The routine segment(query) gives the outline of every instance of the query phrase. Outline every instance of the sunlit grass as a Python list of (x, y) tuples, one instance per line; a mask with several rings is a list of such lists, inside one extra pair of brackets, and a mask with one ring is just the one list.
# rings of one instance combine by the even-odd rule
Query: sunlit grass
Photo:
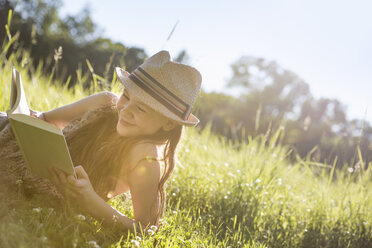
[[(209, 127), (199, 133), (198, 129), (187, 128), (178, 151), (179, 164), (169, 182), (167, 208), (160, 230), (152, 235), (144, 237), (138, 234), (129, 234), (117, 228), (104, 228), (99, 223), (76, 208), (44, 196), (36, 195), (30, 198), (23, 197), (22, 192), (9, 193), (1, 191), (0, 224), (0, 247), (7, 247), (164, 247), (372, 247), (372, 198), (371, 193), (372, 183), (371, 164), (367, 170), (361, 169), (352, 172), (341, 170), (332, 171), (332, 165), (323, 165), (300, 159), (295, 163), (288, 161), (289, 148), (277, 144), (276, 136), (270, 140), (265, 140), (265, 136), (258, 136), (243, 144), (235, 144), (211, 133)], [(5, 112), (9, 105), (11, 70), (13, 63), (20, 70), (29, 103), (34, 110), (45, 111), (73, 102), (89, 94), (80, 83), (70, 89), (64, 86), (66, 82), (59, 82), (41, 75), (42, 65), (32, 71), (27, 64), (27, 54), (14, 54), (6, 61), (0, 61), (0, 110)], [(130, 196), (125, 194), (111, 200), (110, 204), (129, 216), (133, 217)], [(117, 84), (113, 91), (118, 93)], [(21, 58), (18, 64), (15, 58)], [(277, 130), (278, 134), (284, 130)]]

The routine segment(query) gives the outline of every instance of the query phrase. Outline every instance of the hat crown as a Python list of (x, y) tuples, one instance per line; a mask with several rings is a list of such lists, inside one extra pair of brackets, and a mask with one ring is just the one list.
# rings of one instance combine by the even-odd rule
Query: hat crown
[(160, 51), (146, 60), (145, 62), (138, 67), (130, 74), (119, 67), (116, 67), (116, 73), (120, 80), (131, 92), (142, 100), (142, 102), (165, 116), (182, 124), (194, 126), (199, 123), (199, 119), (190, 112), (195, 102), (199, 93), (202, 79), (201, 74), (194, 67), (171, 61), (170, 54), (166, 51)]
[(192, 106), (195, 102), (199, 93), (202, 79), (200, 73), (193, 67), (176, 62), (172, 61), (170, 55), (168, 51), (161, 51), (148, 58), (142, 65), (138, 66), (141, 68), (158, 82), (175, 95), (186, 103)]

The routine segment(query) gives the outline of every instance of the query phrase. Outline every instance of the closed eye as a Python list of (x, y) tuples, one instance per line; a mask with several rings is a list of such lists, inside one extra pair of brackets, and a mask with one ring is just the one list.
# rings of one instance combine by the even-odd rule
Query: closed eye
[(129, 100), (129, 96), (128, 96), (124, 93), (121, 95), (126, 98), (128, 100)]
[(145, 113), (146, 111), (140, 107), (139, 106), (137, 107), (140, 111)]

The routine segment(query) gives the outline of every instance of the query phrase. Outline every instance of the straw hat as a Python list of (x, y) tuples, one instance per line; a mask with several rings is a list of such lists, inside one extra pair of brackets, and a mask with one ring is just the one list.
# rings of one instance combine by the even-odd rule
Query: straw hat
[(190, 66), (171, 61), (169, 52), (165, 51), (160, 51), (146, 60), (143, 64), (138, 67), (130, 74), (126, 71), (117, 66), (115, 70), (118, 77), (125, 87), (129, 89), (131, 93), (137, 96), (144, 103), (156, 111), (177, 122), (185, 125), (194, 126), (199, 123), (199, 119), (190, 112), (195, 102), (199, 92), (201, 84), (201, 75), (196, 69)]

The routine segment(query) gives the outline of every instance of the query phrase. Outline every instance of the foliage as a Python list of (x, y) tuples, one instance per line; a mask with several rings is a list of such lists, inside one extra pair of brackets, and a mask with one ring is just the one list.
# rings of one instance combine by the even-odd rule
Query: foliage
[[(69, 15), (63, 18), (59, 17), (57, 8), (62, 4), (60, 0), (29, 0), (25, 1), (7, 0), (0, 0), (0, 27), (7, 25), (8, 10), (12, 10), (12, 22), (9, 28), (11, 35), (19, 37), (14, 42), (5, 55), (6, 59), (14, 52), (21, 50), (27, 50), (30, 56), (28, 57), (30, 70), (37, 67), (42, 62), (43, 74), (47, 74), (53, 69), (53, 78), (65, 81), (70, 77), (69, 82), (70, 87), (76, 83), (79, 83), (79, 76), (76, 72), (76, 68), (80, 68), (81, 72), (89, 77), (93, 75), (86, 60), (94, 67), (94, 73), (105, 76), (100, 81), (106, 83), (113, 79), (113, 74), (107, 74), (114, 66), (124, 67), (129, 71), (134, 70), (138, 65), (142, 63), (147, 56), (143, 49), (134, 47), (127, 47), (122, 44), (103, 37), (99, 36), (96, 25), (90, 17), (90, 12), (87, 7), (75, 16)], [(0, 28), (0, 40), (7, 40), (8, 35), (5, 29)], [(50, 51), (56, 51), (54, 54)]]
[(232, 97), (222, 93), (203, 93), (196, 103), (196, 108), (201, 119), (201, 125), (205, 126), (208, 122), (212, 123), (212, 130), (231, 139), (243, 140), (252, 135), (265, 134), (270, 135), (270, 131), (283, 127), (285, 131), (281, 138), (283, 143), (291, 146), (303, 157), (310, 154), (314, 160), (330, 163), (337, 158), (337, 167), (342, 167), (346, 162), (356, 167), (359, 162), (356, 151), (360, 149), (365, 158), (364, 167), (372, 160), (372, 128), (368, 122), (357, 120), (347, 120), (344, 106), (339, 100), (325, 98), (315, 99), (310, 93), (308, 84), (294, 73), (283, 68), (275, 62), (260, 58), (244, 56), (231, 65), (233, 76), (228, 82), (228, 87), (234, 87), (241, 92), (239, 97)]
[[(128, 233), (116, 226), (107, 228), (90, 216), (82, 212), (72, 203), (64, 202), (42, 195), (24, 195), (21, 181), (4, 183), (1, 178), (0, 196), (3, 204), (0, 205), (0, 247), (198, 247), (369, 247), (372, 242), (372, 194), (369, 190), (372, 186), (372, 165), (366, 171), (363, 167), (335, 170), (335, 164), (330, 165), (315, 162), (309, 157), (302, 159), (298, 156), (296, 162), (290, 162), (287, 157), (294, 152), (287, 146), (277, 144), (283, 133), (282, 129), (276, 130), (270, 138), (264, 135), (249, 136), (247, 140), (238, 143), (212, 133), (210, 123), (203, 130), (187, 129), (178, 150), (178, 163), (167, 189), (168, 200), (167, 207), (160, 230), (152, 234)], [(81, 83), (69, 88), (61, 82), (51, 83), (50, 77), (43, 75), (41, 65), (33, 72), (27, 63), (23, 65), (17, 61), (23, 61), (27, 54), (17, 52), (10, 55), (8, 60), (0, 60), (0, 110), (5, 111), (9, 105), (11, 72), (12, 64), (20, 70), (28, 100), (32, 109), (46, 111), (73, 102), (100, 89), (84, 90)], [(133, 217), (130, 195), (124, 194), (113, 199), (108, 203), (128, 216)], [(233, 102), (233, 98), (216, 95), (214, 99), (222, 98), (225, 103)], [(112, 92), (119, 94), (118, 83), (112, 83)], [(363, 162), (363, 157), (358, 153), (359, 160)]]

